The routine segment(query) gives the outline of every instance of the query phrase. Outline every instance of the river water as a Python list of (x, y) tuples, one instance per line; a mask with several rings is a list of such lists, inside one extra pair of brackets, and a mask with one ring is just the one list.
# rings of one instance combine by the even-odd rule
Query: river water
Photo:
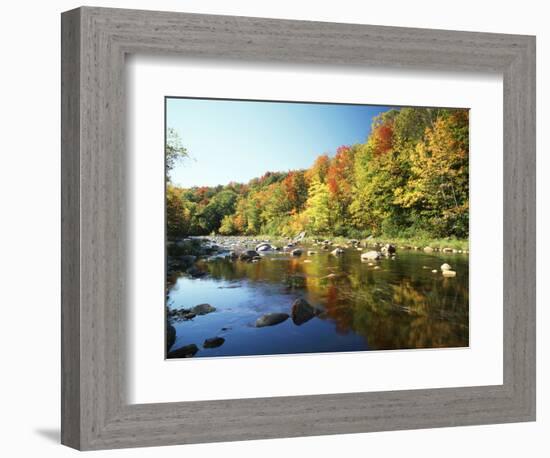
[[(196, 280), (184, 274), (170, 278), (167, 304), (170, 309), (189, 308), (206, 302), (216, 308), (215, 312), (197, 316), (190, 320), (173, 322), (177, 338), (171, 350), (194, 343), (199, 350), (194, 357), (232, 356), (404, 349), (466, 347), (469, 342), (468, 254), (425, 253), (416, 251), (399, 251), (395, 259), (386, 258), (371, 265), (360, 260), (360, 252), (350, 247), (339, 257), (323, 251), (310, 256), (294, 257), (286, 253), (274, 252), (265, 255), (256, 263), (220, 258), (199, 262), (198, 266), (209, 274)], [(319, 312), (315, 317), (298, 326), (291, 318), (277, 325), (257, 328), (254, 322), (265, 313), (281, 312), (290, 314), (293, 302), (302, 297)], [(203, 341), (214, 337), (225, 339), (222, 345), (215, 348), (203, 348)], [(439, 267), (448, 262), (457, 273), (456, 277), (444, 278)]]

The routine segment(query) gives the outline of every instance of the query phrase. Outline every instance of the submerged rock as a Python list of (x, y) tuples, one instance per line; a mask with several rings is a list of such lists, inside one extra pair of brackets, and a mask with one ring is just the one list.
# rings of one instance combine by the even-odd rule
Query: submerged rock
[(381, 257), (382, 256), (380, 252), (376, 251), (369, 251), (365, 253), (362, 253), (361, 256), (361, 260), (365, 261), (366, 260), (379, 260)]
[(292, 320), (294, 324), (299, 326), (305, 323), (317, 315), (318, 311), (313, 307), (304, 299), (300, 298), (295, 301), (292, 306), (291, 313)]
[(225, 339), (221, 337), (212, 337), (214, 338), (209, 338), (205, 340), (203, 344), (203, 348), (216, 348), (222, 346), (225, 341)]
[(184, 320), (190, 320), (192, 319), (197, 315), (189, 309), (182, 308), (180, 309), (173, 309), (168, 312), (168, 316), (173, 319), (177, 321)]
[(167, 358), (169, 359), (176, 358), (188, 358), (193, 356), (197, 353), (199, 349), (198, 348), (195, 344), (191, 344), (179, 348), (175, 350), (171, 351), (167, 354)]
[(289, 315), (285, 313), (268, 313), (257, 319), (255, 326), (260, 327), (271, 326), (279, 324), (285, 321), (289, 318)]
[(294, 256), (301, 256), (303, 252), (303, 250), (299, 248), (298, 248), (291, 250), (291, 255)]
[(212, 312), (216, 311), (216, 308), (206, 303), (202, 303), (204, 304), (199, 304), (190, 309), (190, 312), (195, 314), (198, 315), (205, 315)]
[(315, 255), (317, 252), (313, 250), (308, 250), (307, 253), (307, 255)]

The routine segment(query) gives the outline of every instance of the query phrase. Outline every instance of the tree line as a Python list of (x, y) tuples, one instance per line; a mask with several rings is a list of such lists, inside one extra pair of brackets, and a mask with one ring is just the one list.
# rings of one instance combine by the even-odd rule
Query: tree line
[(269, 172), (246, 183), (232, 183), (211, 187), (206, 186), (187, 188), (177, 187), (170, 182), (169, 175), (178, 159), (188, 154), (174, 130), (169, 129), (166, 142), (167, 172), (166, 204), (167, 234), (170, 238), (217, 233), (227, 235), (257, 235), (292, 236), (305, 229), (309, 234), (354, 237), (377, 236), (400, 237), (467, 238), (469, 219), (469, 177), (468, 162), (469, 140), (469, 111), (465, 109), (403, 108), (385, 112), (374, 118), (370, 134), (364, 143), (339, 147), (334, 157), (324, 154), (318, 156), (309, 169), (283, 172)]

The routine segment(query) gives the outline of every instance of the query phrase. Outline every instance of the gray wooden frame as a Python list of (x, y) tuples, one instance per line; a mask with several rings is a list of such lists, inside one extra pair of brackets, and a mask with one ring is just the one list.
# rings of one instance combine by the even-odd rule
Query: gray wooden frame
[[(62, 13), (62, 443), (81, 450), (300, 436), (526, 421), (535, 420), (535, 37), (526, 36), (235, 17), (85, 7)], [(126, 300), (126, 210), (125, 91), (124, 82), (125, 54), (148, 53), (278, 62), (398, 67), (454, 71), (497, 72), (504, 76), (504, 385), (453, 388), (135, 405), (126, 403), (125, 340), (124, 317)]]

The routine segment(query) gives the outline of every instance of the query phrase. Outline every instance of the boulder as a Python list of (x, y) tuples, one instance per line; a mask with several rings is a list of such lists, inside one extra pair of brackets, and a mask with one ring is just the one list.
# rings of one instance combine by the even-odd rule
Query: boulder
[(253, 250), (245, 250), (239, 255), (239, 259), (245, 261), (249, 261), (258, 256), (259, 256), (257, 251)]
[(453, 252), (453, 249), (449, 247), (445, 247), (441, 250), (444, 252), (449, 253)]
[(198, 348), (195, 344), (191, 344), (179, 348), (175, 350), (171, 351), (167, 354), (167, 358), (169, 359), (176, 358), (188, 358), (193, 356), (197, 353), (199, 349)]
[(331, 254), (336, 256), (341, 255), (344, 253), (344, 249), (340, 248), (338, 248), (334, 249), (331, 253)]
[(260, 327), (271, 326), (279, 324), (285, 321), (289, 318), (289, 315), (285, 313), (268, 313), (257, 319), (255, 326)]
[(452, 270), (452, 268), (449, 264), (445, 263), (443, 264), (442, 264), (440, 268), (442, 270), (440, 271), (445, 271)]
[(379, 260), (381, 257), (381, 253), (377, 251), (369, 251), (365, 253), (362, 253), (361, 256), (361, 260), (364, 261)]
[(435, 250), (431, 247), (427, 246), (423, 249), (424, 252), (429, 253), (433, 252)]
[(393, 254), (396, 253), (396, 248), (394, 245), (390, 244), (387, 244), (382, 247), (382, 252), (389, 254)]
[(204, 304), (199, 304), (190, 309), (192, 310), (189, 311), (197, 315), (205, 315), (212, 312), (216, 311), (216, 308), (206, 303), (202, 303)]
[(292, 320), (294, 324), (299, 326), (305, 323), (317, 315), (318, 311), (314, 308), (304, 299), (300, 298), (295, 301), (292, 306), (291, 313)]
[(296, 248), (291, 251), (291, 255), (294, 256), (301, 256), (303, 252), (300, 248)]
[(268, 251), (272, 249), (271, 245), (268, 243), (261, 243), (256, 246), (256, 251), (259, 252), (264, 251)]
[(456, 276), (456, 272), (452, 270), (445, 270), (441, 272), (444, 277), (454, 277)]
[(212, 337), (214, 338), (209, 338), (205, 340), (203, 344), (203, 348), (216, 348), (222, 346), (225, 341), (226, 340), (222, 337)]

